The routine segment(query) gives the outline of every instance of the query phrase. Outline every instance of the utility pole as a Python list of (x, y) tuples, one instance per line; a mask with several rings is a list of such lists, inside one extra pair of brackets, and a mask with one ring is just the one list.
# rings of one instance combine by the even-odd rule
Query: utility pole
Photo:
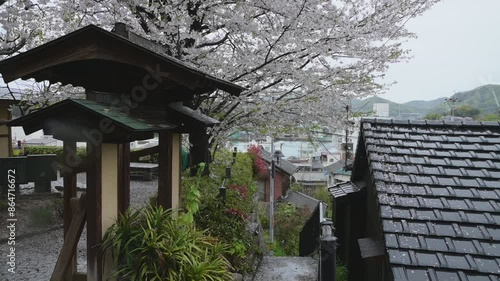
[(345, 164), (344, 169), (345, 171), (348, 163), (348, 152), (349, 128), (349, 105), (347, 105), (346, 108), (347, 121), (346, 122), (346, 132), (344, 148), (345, 152)]
[(271, 135), (271, 157), (270, 178), (270, 188), (269, 209), (269, 236), (270, 250), (269, 252), (271, 256), (273, 256), (274, 246), (274, 180), (275, 176), (274, 151), (274, 138), (272, 133)]
[(498, 99), (496, 95), (496, 93), (493, 89), (492, 92), (492, 93), (494, 97), (497, 107), (497, 112), (499, 112), (500, 110), (500, 105)]
[[(450, 106), (452, 120), (453, 120), (455, 107), (455, 103), (461, 101), (455, 97), (449, 97), (451, 98), (446, 98), (445, 100), (446, 104), (448, 104), (449, 108)], [(451, 103), (451, 107), (449, 104), (447, 103)]]

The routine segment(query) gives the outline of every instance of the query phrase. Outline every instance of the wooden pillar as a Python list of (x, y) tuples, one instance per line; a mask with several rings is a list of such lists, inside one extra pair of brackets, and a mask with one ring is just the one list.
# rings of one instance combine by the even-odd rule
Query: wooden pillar
[[(10, 128), (5, 125), (6, 124), (1, 124), (0, 127), (0, 157), (8, 157), (12, 156), (12, 143), (11, 132)], [(4, 102), (0, 102), (0, 121), (6, 121), (10, 120), (10, 113), (8, 109), (9, 105), (9, 104)]]
[(87, 173), (87, 240), (87, 281), (102, 281), (102, 253), (101, 249), (102, 237), (102, 172), (102, 161), (101, 144), (94, 145), (88, 141), (87, 146), (88, 159), (94, 164), (89, 166)]
[[(72, 197), (76, 197), (77, 179), (77, 175), (71, 172), (67, 172), (62, 175), (63, 177), (63, 191), (64, 211), (63, 215), (64, 225), (64, 236), (66, 236), (67, 231), (71, 222), (72, 214), (70, 203)], [(72, 152), (76, 152), (76, 141), (70, 140), (64, 140), (63, 145), (63, 154), (62, 165), (68, 166), (66, 162), (69, 161), (77, 161), (71, 158), (75, 156)]]
[[(118, 216), (119, 204), (119, 175), (121, 170), (119, 166), (120, 146), (119, 144), (102, 143), (102, 155), (101, 159), (102, 167), (102, 206), (101, 223), (102, 239), (106, 232), (116, 220)], [(103, 266), (103, 274), (104, 280), (108, 280), (107, 274), (112, 270), (112, 255), (106, 255)]]
[(182, 167), (181, 148), (181, 134), (178, 134), (164, 131), (159, 133), (159, 170), (158, 193), (158, 197), (157, 202), (166, 209), (172, 208), (175, 209), (179, 208), (180, 204), (180, 188), (181, 180), (180, 176)]
[(103, 236), (107, 229), (115, 222), (118, 212), (118, 187), (119, 171), (118, 167), (119, 151), (119, 144), (112, 144), (104, 143), (102, 146), (102, 155), (101, 159), (102, 163), (102, 204), (102, 215), (102, 234)]
[[(72, 221), (73, 211), (75, 211), (71, 209), (71, 198), (76, 197), (77, 179), (77, 174), (68, 172), (67, 172), (61, 176), (63, 176), (63, 218), (64, 238), (66, 239), (68, 230)], [(71, 161), (76, 161), (76, 159), (71, 159), (76, 155), (72, 155), (76, 150), (76, 141), (72, 140), (64, 140), (63, 145), (63, 161), (61, 164), (68, 166), (66, 162)], [(67, 279), (71, 278), (77, 271), (77, 263), (76, 254), (72, 256), (72, 261), (67, 273)]]
[(170, 164), (172, 177), (171, 179), (172, 189), (171, 187), (172, 193), (172, 208), (177, 210), (180, 206), (181, 186), (182, 159), (182, 135), (177, 133), (173, 133), (171, 138), (172, 142), (171, 143), (171, 151), (172, 149), (171, 163)]
[(118, 167), (119, 171), (118, 176), (118, 210), (121, 215), (128, 209), (130, 202), (130, 143), (125, 143), (123, 144), (119, 144), (118, 151)]

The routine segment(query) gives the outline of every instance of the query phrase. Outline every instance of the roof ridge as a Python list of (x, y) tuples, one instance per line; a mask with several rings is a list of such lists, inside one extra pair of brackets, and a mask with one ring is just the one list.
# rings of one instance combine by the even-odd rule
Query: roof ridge
[(389, 125), (397, 125), (420, 126), (458, 126), (466, 128), (473, 127), (500, 127), (500, 121), (481, 121), (451, 120), (414, 120), (406, 119), (388, 118), (368, 117), (364, 117), (359, 121), (362, 123), (378, 124)]

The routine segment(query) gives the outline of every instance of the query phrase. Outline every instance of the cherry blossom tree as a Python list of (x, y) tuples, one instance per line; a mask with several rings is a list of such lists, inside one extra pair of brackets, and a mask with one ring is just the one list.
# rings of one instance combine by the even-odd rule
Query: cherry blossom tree
[(0, 1), (0, 55), (9, 56), (28, 49), (88, 24), (94, 24), (110, 30), (115, 22), (125, 22), (134, 31), (166, 47), (167, 53), (207, 72), (245, 87), (247, 91), (237, 98), (220, 91), (202, 95), (190, 105), (220, 120), (221, 124), (210, 133), (216, 137), (213, 141), (224, 138), (232, 129), (259, 130), (281, 130), (302, 128), (307, 129), (317, 126), (336, 126), (345, 121), (345, 110), (351, 99), (381, 93), (389, 84), (382, 79), (389, 65), (408, 59), (408, 51), (402, 47), (402, 41), (415, 36), (404, 26), (408, 20), (423, 13), (439, 0), (238, 0), (130, 0), (14, 1)]

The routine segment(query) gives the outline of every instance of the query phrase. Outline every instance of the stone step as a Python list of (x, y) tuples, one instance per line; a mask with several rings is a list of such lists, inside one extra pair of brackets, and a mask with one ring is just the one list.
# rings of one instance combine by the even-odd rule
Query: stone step
[(254, 281), (317, 281), (318, 261), (308, 257), (284, 257), (264, 256), (262, 261), (255, 275)]

